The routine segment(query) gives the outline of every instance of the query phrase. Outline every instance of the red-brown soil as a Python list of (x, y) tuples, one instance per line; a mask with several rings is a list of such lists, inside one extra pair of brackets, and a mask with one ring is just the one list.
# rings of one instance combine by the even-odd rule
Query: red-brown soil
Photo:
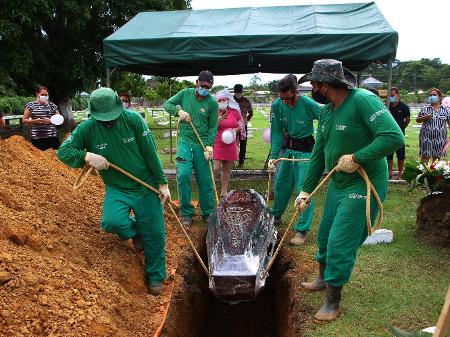
[[(215, 308), (212, 296), (208, 290), (206, 277), (174, 219), (166, 210), (167, 246), (166, 244), (168, 278), (162, 296), (156, 297), (148, 294), (144, 282), (142, 257), (134, 252), (131, 244), (101, 230), (99, 226), (104, 188), (100, 177), (91, 176), (80, 190), (73, 190), (72, 186), (81, 171), (72, 169), (59, 162), (53, 150), (39, 151), (21, 137), (15, 136), (1, 141), (0, 172), (0, 336), (79, 336), (152, 337), (162, 327), (161, 336), (171, 337), (214, 336), (209, 331), (221, 331), (207, 322), (226, 310), (227, 319), (234, 323), (236, 310), (228, 308)], [(263, 336), (286, 337), (302, 336), (302, 326), (314, 310), (302, 304), (303, 293), (298, 284), (314, 272), (314, 268), (300, 250), (283, 249), (281, 256), (271, 272), (272, 276), (262, 298), (242, 311), (243, 315), (259, 315), (259, 320), (272, 316), (272, 325)], [(188, 230), (195, 244), (204, 256), (205, 228), (193, 227)], [(259, 336), (256, 330), (247, 336)], [(233, 336), (241, 336), (234, 331)]]

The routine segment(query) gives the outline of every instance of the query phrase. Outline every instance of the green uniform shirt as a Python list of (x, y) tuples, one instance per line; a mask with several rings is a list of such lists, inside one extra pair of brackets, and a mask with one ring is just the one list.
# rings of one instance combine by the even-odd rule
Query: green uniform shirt
[[(69, 166), (76, 168), (85, 166), (85, 152), (92, 152), (103, 156), (111, 163), (123, 169), (147, 183), (154, 186), (168, 183), (164, 174), (161, 162), (156, 150), (154, 139), (144, 119), (136, 112), (124, 109), (121, 115), (117, 118), (113, 127), (108, 128), (91, 117), (79, 125), (60, 147), (57, 153), (58, 158)], [(149, 189), (111, 168), (106, 170), (101, 170), (100, 175), (106, 185), (134, 192), (148, 192)]]
[[(166, 111), (175, 117), (179, 111), (178, 105), (190, 115), (192, 122), (196, 129), (205, 146), (213, 146), (217, 134), (218, 124), (218, 103), (214, 96), (210, 95), (206, 96), (202, 101), (198, 100), (195, 94), (195, 88), (187, 88), (180, 91), (165, 102), (163, 106)], [(180, 125), (178, 140), (184, 142), (195, 145), (199, 143), (198, 139), (189, 123), (182, 122)]]
[[(388, 109), (376, 95), (364, 89), (352, 89), (348, 96), (338, 109), (334, 110), (331, 103), (323, 107), (318, 127), (315, 146), (311, 156), (303, 190), (308, 193), (312, 192), (317, 185), (324, 170), (330, 171), (335, 167), (340, 157), (345, 154), (354, 154), (357, 161), (365, 170), (374, 185), (383, 184), (388, 178), (386, 155), (395, 151), (404, 144), (404, 136)], [(356, 184), (365, 184), (358, 172), (352, 174), (337, 172), (331, 177), (337, 188), (347, 187)]]
[(298, 139), (310, 136), (314, 133), (313, 120), (320, 118), (320, 106), (313, 100), (305, 96), (301, 95), (296, 105), (292, 108), (282, 102), (281, 98), (277, 98), (272, 104), (271, 131), (271, 159), (277, 159), (284, 139), (284, 133), (287, 133), (292, 139)]

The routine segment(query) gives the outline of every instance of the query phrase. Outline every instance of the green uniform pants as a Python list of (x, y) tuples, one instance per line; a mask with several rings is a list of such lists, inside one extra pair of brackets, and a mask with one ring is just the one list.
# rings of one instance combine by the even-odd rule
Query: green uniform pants
[[(337, 189), (332, 181), (329, 185), (325, 203), (323, 216), (318, 233), (318, 246), (319, 250), (316, 258), (318, 262), (326, 263), (326, 267), (324, 275), (324, 281), (338, 288), (348, 282), (355, 262), (357, 251), (368, 236), (365, 211), (366, 193), (366, 187), (362, 185)], [(372, 194), (371, 201), (371, 218), (373, 224), (378, 211), (378, 206)], [(375, 186), (382, 202), (386, 196), (387, 188), (387, 183), (383, 186)]]
[[(103, 213), (101, 222), (101, 226), (106, 232), (117, 234), (121, 239), (126, 240), (138, 235), (142, 241), (144, 249), (145, 265), (146, 276), (147, 282), (154, 283), (162, 282), (166, 278), (165, 261), (165, 228), (163, 210), (159, 197), (153, 192), (141, 195), (128, 192), (111, 186), (107, 186), (103, 206)], [(130, 217), (130, 210), (133, 210), (135, 217)]]
[[(274, 189), (274, 202), (272, 210), (272, 214), (276, 217), (281, 217), (285, 210), (290, 200), (295, 185), (297, 194), (301, 191), (308, 166), (308, 162), (299, 162), (281, 161), (278, 173), (276, 177)], [(294, 227), (295, 231), (309, 231), (312, 221), (314, 210), (314, 198), (311, 201), (310, 207), (302, 213)], [(291, 158), (300, 159), (309, 158), (311, 153), (299, 152), (290, 150), (286, 150), (285, 158)]]
[(202, 216), (208, 217), (215, 207), (214, 200), (214, 190), (209, 165), (207, 160), (205, 160), (203, 149), (200, 145), (193, 145), (183, 142), (179, 142), (177, 147), (176, 164), (178, 189), (181, 213), (184, 218), (192, 218), (195, 213), (195, 209), (191, 202), (191, 181), (192, 171), (194, 168), (195, 177), (198, 185), (199, 193), (199, 200)]

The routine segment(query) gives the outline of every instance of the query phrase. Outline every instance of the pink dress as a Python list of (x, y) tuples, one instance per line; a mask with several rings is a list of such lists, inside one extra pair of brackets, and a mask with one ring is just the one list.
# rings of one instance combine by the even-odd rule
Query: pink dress
[(242, 118), (240, 112), (234, 109), (228, 108), (227, 113), (227, 118), (219, 121), (218, 126), (218, 131), (217, 136), (215, 140), (213, 151), (213, 160), (220, 160), (233, 161), (238, 160), (238, 155), (237, 142), (235, 141), (230, 144), (227, 144), (222, 141), (222, 133), (227, 129), (235, 129), (239, 127), (239, 122)]

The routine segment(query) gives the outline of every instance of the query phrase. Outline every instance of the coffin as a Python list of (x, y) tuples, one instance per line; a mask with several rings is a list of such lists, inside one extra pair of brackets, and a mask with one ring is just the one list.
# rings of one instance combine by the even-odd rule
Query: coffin
[(219, 300), (226, 302), (252, 301), (264, 288), (266, 277), (262, 277), (262, 272), (272, 256), (277, 237), (277, 231), (274, 225), (274, 218), (266, 207), (263, 197), (253, 190), (241, 190), (228, 192), (208, 219), (207, 247), (208, 261), (211, 277), (209, 287)]

